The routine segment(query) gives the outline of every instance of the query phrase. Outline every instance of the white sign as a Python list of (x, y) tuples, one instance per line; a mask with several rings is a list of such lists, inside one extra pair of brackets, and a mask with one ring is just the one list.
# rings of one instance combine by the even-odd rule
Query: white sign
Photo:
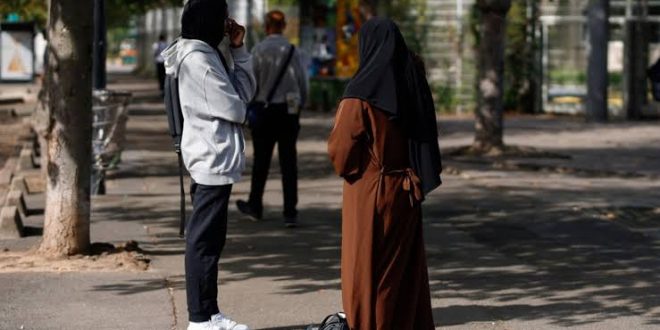
[(19, 31), (0, 31), (0, 80), (7, 81), (29, 81), (33, 79), (35, 69), (34, 64), (33, 35), (31, 32)]

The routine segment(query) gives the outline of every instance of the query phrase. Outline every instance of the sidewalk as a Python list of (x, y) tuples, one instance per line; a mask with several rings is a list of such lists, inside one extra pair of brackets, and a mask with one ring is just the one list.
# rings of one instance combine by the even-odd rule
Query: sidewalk
[[(511, 159), (501, 162), (481, 162), (465, 158), (446, 159), (445, 186), (430, 195), (425, 205), (425, 232), (435, 319), (438, 329), (652, 329), (660, 327), (660, 237), (655, 234), (660, 228), (660, 124), (656, 122), (588, 125), (569, 119), (520, 117), (507, 120), (507, 143), (534, 147), (568, 157)], [(0, 329), (113, 329), (185, 329), (187, 324), (183, 267), (183, 242), (178, 236), (178, 167), (167, 131), (166, 117), (153, 83), (121, 75), (110, 88), (136, 91), (128, 129), (128, 146), (119, 169), (110, 174), (106, 195), (93, 200), (92, 240), (117, 243), (136, 239), (152, 261), (150, 271), (138, 273), (38, 273), (0, 274), (0, 290), (6, 298), (0, 304)], [(299, 147), (301, 228), (285, 230), (281, 217), (281, 183), (275, 159), (267, 187), (265, 220), (256, 224), (239, 216), (233, 202), (248, 195), (249, 175), (234, 188), (230, 210), (229, 236), (220, 266), (220, 306), (224, 312), (256, 329), (302, 329), (341, 309), (339, 271), (341, 181), (334, 176), (327, 158), (325, 140), (333, 121), (331, 114), (305, 113)], [(443, 149), (471, 143), (472, 118), (442, 118), (441, 135)], [(0, 248), (24, 249), (37, 242), (38, 236), (15, 241), (0, 241)], [(30, 202), (37, 208), (39, 196), (32, 196)], [(39, 216), (30, 218), (38, 226)], [(248, 160), (252, 152), (248, 142)]]

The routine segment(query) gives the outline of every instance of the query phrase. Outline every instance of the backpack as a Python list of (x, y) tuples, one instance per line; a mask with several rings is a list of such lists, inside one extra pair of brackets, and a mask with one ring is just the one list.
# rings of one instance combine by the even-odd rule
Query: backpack
[[(173, 74), (167, 74), (165, 78), (164, 91), (164, 99), (166, 112), (168, 120), (169, 131), (172, 138), (175, 151), (178, 157), (180, 192), (180, 216), (179, 233), (180, 237), (184, 236), (185, 229), (186, 215), (185, 190), (184, 185), (184, 165), (181, 150), (181, 142), (183, 131), (184, 119), (179, 94), (178, 81), (178, 77)], [(219, 49), (217, 52), (226, 71), (229, 75), (229, 68), (225, 59)], [(170, 45), (170, 47), (177, 43), (178, 39)]]
[(332, 314), (326, 317), (322, 322), (318, 329), (319, 330), (350, 330), (346, 319), (346, 315), (343, 313), (335, 313), (337, 314)]

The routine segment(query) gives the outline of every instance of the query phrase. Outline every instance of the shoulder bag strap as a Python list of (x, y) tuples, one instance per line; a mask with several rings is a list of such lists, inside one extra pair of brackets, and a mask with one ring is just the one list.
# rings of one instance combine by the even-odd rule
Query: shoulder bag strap
[(287, 58), (284, 62), (272, 87), (268, 95), (266, 100), (266, 104), (269, 104), (274, 96), (274, 95), (282, 80), (291, 61), (295, 51), (295, 46), (291, 45), (288, 53)]
[(181, 151), (177, 152), (179, 167), (179, 172), (180, 194), (180, 214), (179, 235), (182, 239), (185, 235), (186, 219), (186, 204), (185, 199), (184, 176), (184, 165), (182, 156)]
[(228, 76), (230, 75), (229, 67), (226, 60), (224, 56), (220, 50), (221, 49), (215, 48), (216, 51), (219, 56), (224, 68), (225, 69)]

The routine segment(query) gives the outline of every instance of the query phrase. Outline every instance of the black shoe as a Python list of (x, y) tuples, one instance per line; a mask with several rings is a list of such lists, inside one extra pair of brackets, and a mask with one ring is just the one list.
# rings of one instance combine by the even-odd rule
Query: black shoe
[(246, 215), (253, 221), (258, 221), (262, 219), (262, 215), (261, 212), (259, 212), (255, 211), (251, 205), (247, 202), (242, 200), (238, 200), (236, 203), (238, 210), (245, 215)]
[(295, 217), (285, 217), (285, 221), (284, 223), (286, 228), (296, 228), (298, 225), (297, 217), (293, 216)]

